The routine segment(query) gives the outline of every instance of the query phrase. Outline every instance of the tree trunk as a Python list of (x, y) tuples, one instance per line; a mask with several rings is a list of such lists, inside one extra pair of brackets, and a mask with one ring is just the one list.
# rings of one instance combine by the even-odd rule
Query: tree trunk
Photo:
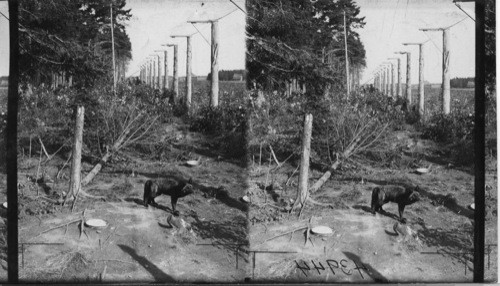
[(83, 133), (84, 119), (84, 106), (78, 106), (76, 111), (76, 115), (74, 135), (73, 151), (71, 172), (70, 185), (68, 193), (63, 204), (63, 206), (70, 197), (75, 198), (75, 194), (81, 186), (81, 181), (80, 183), (81, 175), (81, 166), (82, 144)]
[(294, 204), (294, 210), (299, 204), (303, 206), (307, 198), (308, 194), (308, 178), (310, 150), (313, 117), (312, 114), (306, 114), (304, 121), (304, 130), (302, 140), (302, 151), (300, 167), (299, 178), (298, 190), (297, 197)]

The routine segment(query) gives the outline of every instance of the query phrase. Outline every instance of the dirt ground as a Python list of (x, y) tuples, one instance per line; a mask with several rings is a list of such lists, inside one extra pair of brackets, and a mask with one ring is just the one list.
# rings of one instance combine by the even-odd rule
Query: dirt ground
[[(56, 201), (61, 201), (61, 194), (68, 189), (68, 167), (64, 172), (63, 179), (55, 179), (65, 160), (60, 157), (42, 165), (43, 181), (36, 184), (26, 176), (36, 174), (38, 157), (30, 161), (26, 158), (20, 161), (19, 175), (21, 179), (19, 235), (20, 251), (20, 280), (32, 282), (66, 281), (97, 282), (223, 282), (243, 281), (248, 260), (245, 252), (248, 248), (247, 215), (247, 204), (239, 200), (244, 194), (246, 187), (246, 172), (241, 162), (223, 158), (211, 147), (214, 141), (196, 133), (192, 133), (181, 121), (165, 125), (164, 134), (157, 134), (161, 138), (170, 138), (168, 146), (153, 158), (129, 149), (122, 152), (83, 190), (92, 197), (79, 196), (73, 212), (67, 207), (62, 208)], [(151, 206), (145, 208), (142, 204), (143, 187), (146, 180), (158, 178), (192, 179), (196, 192), (179, 200), (177, 207), (181, 214), (179, 218), (173, 217), (169, 197), (161, 196), (157, 198), (158, 208)], [(105, 228), (84, 227), (82, 231), (80, 222), (84, 214), (86, 219), (97, 218), (105, 220), (108, 224)], [(185, 161), (199, 158), (200, 165), (193, 167), (186, 166)], [(86, 164), (83, 168), (87, 171), (93, 166)]]
[[(288, 215), (287, 211), (296, 195), (297, 185), (296, 162), (288, 162), (279, 168), (263, 160), (260, 166), (256, 162), (246, 170), (239, 161), (226, 159), (213, 150), (214, 140), (189, 131), (181, 122), (165, 125), (165, 133), (157, 135), (171, 140), (169, 146), (152, 157), (130, 149), (119, 154), (84, 190), (91, 196), (103, 196), (104, 200), (80, 196), (73, 212), (57, 204), (68, 185), (68, 167), (61, 173), (62, 178), (55, 178), (65, 161), (65, 157), (57, 157), (41, 165), (38, 184), (33, 179), (37, 171), (38, 156), (19, 158), (20, 221), (19, 240), (20, 280), (26, 282), (77, 281), (86, 282), (242, 282), (247, 277), (257, 282), (472, 282), (472, 269), (473, 210), (468, 207), (474, 200), (474, 178), (472, 170), (450, 164), (444, 147), (405, 131), (394, 133), (390, 143), (392, 149), (402, 151), (397, 154), (384, 152), (368, 154), (342, 166), (312, 198), (331, 207), (307, 204), (299, 220), (296, 213)], [(391, 203), (384, 205), (387, 215), (369, 213), (372, 187), (387, 184), (421, 187), (421, 201), (406, 208), (407, 225), (414, 235), (400, 236), (394, 229), (398, 207)], [(158, 197), (159, 208), (142, 206), (143, 183), (147, 180), (161, 177), (193, 179), (197, 192), (179, 200), (180, 219), (172, 221), (169, 197)], [(497, 190), (496, 161), (487, 159), (486, 187), (487, 193), (486, 244), (491, 246), (485, 253), (485, 274), (487, 281), (497, 281)], [(86, 218), (103, 218), (109, 225), (105, 228), (97, 229), (86, 227), (81, 231), (80, 224), (83, 213)], [(329, 236), (306, 235), (307, 226), (327, 225), (335, 231)], [(5, 258), (0, 258), (0, 279), (7, 276)], [(418, 167), (426, 167), (432, 164), (430, 173), (422, 175), (413, 172)], [(188, 168), (186, 160), (200, 158), (201, 165)], [(315, 169), (310, 175), (311, 184), (323, 174)], [(5, 210), (0, 208), (0, 227), (5, 227)], [(252, 202), (247, 204), (239, 200), (245, 194)], [(5, 247), (5, 237), (0, 236), (0, 246)], [(86, 163), (83, 170), (88, 171), (92, 166)], [(0, 201), (6, 201), (5, 193), (1, 193)], [(1, 183), (5, 186), (5, 176), (1, 175)]]
[[(297, 161), (293, 166), (287, 162), (277, 170), (274, 163), (268, 173), (268, 163), (254, 164), (250, 170), (249, 192), (251, 203), (249, 216), (251, 249), (257, 252), (251, 259), (253, 280), (267, 282), (354, 282), (358, 283), (383, 282), (397, 283), (412, 282), (472, 282), (473, 252), (473, 211), (468, 206), (474, 202), (474, 177), (471, 169), (454, 167), (446, 158), (445, 148), (407, 131), (395, 132), (388, 142), (387, 150), (402, 150), (397, 155), (387, 159), (384, 153), (360, 157), (354, 162), (344, 164), (311, 198), (332, 207), (315, 205), (308, 202), (299, 219), (297, 211), (288, 216), (290, 207), (297, 194), (297, 173), (293, 175)], [(410, 231), (410, 235), (400, 235), (394, 229), (398, 213), (397, 204), (389, 203), (383, 206), (388, 215), (370, 213), (371, 192), (374, 187), (383, 185), (419, 186), (421, 201), (406, 207), (404, 214)], [(497, 192), (496, 161), (487, 160), (486, 189), (487, 218), (486, 225), (486, 245), (491, 245), (485, 252), (485, 279), (490, 282), (497, 280)], [(333, 236), (307, 235), (307, 226), (327, 226), (333, 229)], [(414, 171), (418, 167), (427, 167), (432, 163), (430, 173), (420, 175)], [(310, 176), (309, 186), (323, 174), (314, 170)]]

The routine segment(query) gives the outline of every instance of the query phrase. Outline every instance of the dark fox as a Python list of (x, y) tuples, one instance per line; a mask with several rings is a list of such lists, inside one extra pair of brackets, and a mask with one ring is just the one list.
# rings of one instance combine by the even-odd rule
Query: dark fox
[(183, 181), (179, 181), (174, 179), (161, 179), (159, 180), (150, 180), (146, 181), (144, 188), (144, 193), (143, 202), (145, 207), (148, 207), (149, 204), (153, 205), (157, 205), (154, 199), (161, 195), (167, 195), (171, 197), (172, 212), (175, 216), (179, 215), (179, 211), (176, 210), (176, 205), (179, 198), (184, 197), (195, 192), (192, 183), (192, 178), (187, 182)]
[(398, 204), (399, 216), (401, 223), (406, 223), (406, 219), (402, 217), (406, 205), (410, 205), (420, 200), (418, 192), (420, 190), (418, 186), (414, 189), (408, 189), (403, 187), (397, 186), (390, 185), (386, 186), (380, 187), (375, 187), (372, 192), (371, 211), (374, 215), (376, 211), (385, 212), (382, 208), (383, 205), (389, 202), (393, 202)]

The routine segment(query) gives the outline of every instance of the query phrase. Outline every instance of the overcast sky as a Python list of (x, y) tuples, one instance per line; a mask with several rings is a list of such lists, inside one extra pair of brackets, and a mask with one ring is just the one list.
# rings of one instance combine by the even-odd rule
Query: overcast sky
[[(401, 51), (412, 51), (412, 83), (418, 83), (418, 46), (406, 46), (400, 45), (405, 42), (422, 42), (433, 39), (425, 44), (424, 59), (424, 79), (434, 83), (440, 83), (442, 75), (442, 32), (424, 32), (418, 30), (422, 28), (435, 28), (449, 26), (465, 18), (464, 21), (451, 28), (450, 41), (450, 68), (451, 78), (458, 77), (474, 77), (475, 71), (475, 22), (456, 7), (452, 0), (356, 0), (361, 9), (361, 15), (365, 17), (366, 24), (364, 29), (358, 31), (365, 46), (367, 66), (362, 79), (362, 83), (372, 78), (374, 70), (383, 62), (392, 57), (401, 57), (406, 64), (405, 56), (395, 55), (394, 52)], [(460, 3), (461, 7), (474, 18), (474, 2)], [(403, 64), (404, 79), (406, 73)]]
[[(181, 34), (191, 34), (196, 33), (192, 38), (192, 70), (194, 75), (207, 75), (210, 71), (210, 51), (211, 31), (210, 24), (195, 24), (196, 28), (186, 21), (191, 20), (200, 20), (224, 18), (219, 20), (219, 69), (245, 69), (245, 14), (228, 0), (209, 0), (205, 1), (195, 0), (127, 0), (127, 7), (132, 9), (132, 19), (128, 21), (127, 30), (131, 40), (133, 57), (127, 75), (138, 75), (139, 67), (146, 57), (159, 49), (163, 49), (162, 44), (179, 43), (179, 72), (181, 76), (185, 76), (186, 66), (186, 38), (170, 38), (170, 35)], [(169, 73), (172, 75), (173, 49), (169, 47)], [(244, 9), (244, 0), (233, 1)], [(198, 33), (197, 28), (202, 34)]]
[[(0, 76), (8, 75), (9, 71), (9, 35), (8, 28), (9, 30), (8, 20), (4, 16), (0, 15), (0, 72)], [(8, 17), (8, 1), (0, 1), (0, 12)]]

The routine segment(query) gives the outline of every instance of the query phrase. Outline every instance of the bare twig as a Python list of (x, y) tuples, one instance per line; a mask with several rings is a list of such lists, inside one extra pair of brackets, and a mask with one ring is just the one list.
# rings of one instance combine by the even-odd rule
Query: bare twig
[(50, 156), (46, 150), (46, 149), (40, 137), (38, 135), (38, 139), (41, 145), (41, 152), (43, 149), (44, 154), (46, 155), (47, 159), (50, 159)]
[(47, 232), (63, 227), (73, 223), (81, 221), (81, 218), (77, 219), (76, 219), (68, 222), (51, 228), (41, 232), (37, 235), (34, 237), (32, 238), (35, 238)]
[(328, 207), (333, 208), (333, 205), (331, 204), (326, 204), (318, 202), (309, 197), (308, 196), (308, 201), (313, 204), (325, 207)]
[(264, 193), (265, 199), (265, 203), (267, 203), (267, 195), (265, 191), (267, 190), (268, 183), (268, 179), (270, 172), (272, 159), (271, 161), (271, 155), (270, 153), (268, 168), (266, 175), (266, 178), (264, 186)]
[(281, 165), (281, 164), (277, 159), (275, 154), (271, 145), (269, 144), (270, 151), (272, 156), (274, 160), (278, 166), (279, 168)]
[(292, 173), (287, 180), (285, 184), (286, 187), (289, 183), (289, 182), (295, 173), (296, 173), (300, 166), (300, 164), (298, 164), (297, 167)]
[(259, 156), (259, 167), (261, 166), (262, 160), (262, 143), (260, 143)]
[(66, 140), (61, 146), (60, 148), (59, 146), (59, 149), (55, 151), (52, 155), (47, 155), (47, 152), (46, 154), (48, 158), (46, 159), (45, 163), (51, 160), (55, 155), (61, 151), (66, 144), (66, 142), (69, 140)]
[(68, 158), (65, 163), (64, 163), (62, 167), (58, 172), (56, 176), (56, 179), (58, 179), (60, 175), (60, 174), (64, 169), (66, 165), (67, 165), (70, 160), (72, 156), (72, 152), (68, 157)]
[(40, 153), (39, 160), (38, 164), (37, 171), (35, 178), (35, 183), (37, 191), (37, 197), (39, 194), (39, 192), (38, 179), (40, 167), (42, 155), (42, 145), (40, 148)]
[(265, 240), (261, 243), (257, 244), (259, 245), (264, 243), (270, 240), (272, 240), (279, 237), (284, 236), (291, 233), (293, 234), (296, 231), (308, 228), (308, 226), (302, 226), (304, 227), (297, 228), (293, 230), (289, 231), (286, 232), (272, 237)]
[(97, 262), (106, 261), (111, 261), (125, 263), (131, 264), (135, 265), (135, 263), (121, 260), (115, 259), (101, 259), (97, 260), (92, 260)]

